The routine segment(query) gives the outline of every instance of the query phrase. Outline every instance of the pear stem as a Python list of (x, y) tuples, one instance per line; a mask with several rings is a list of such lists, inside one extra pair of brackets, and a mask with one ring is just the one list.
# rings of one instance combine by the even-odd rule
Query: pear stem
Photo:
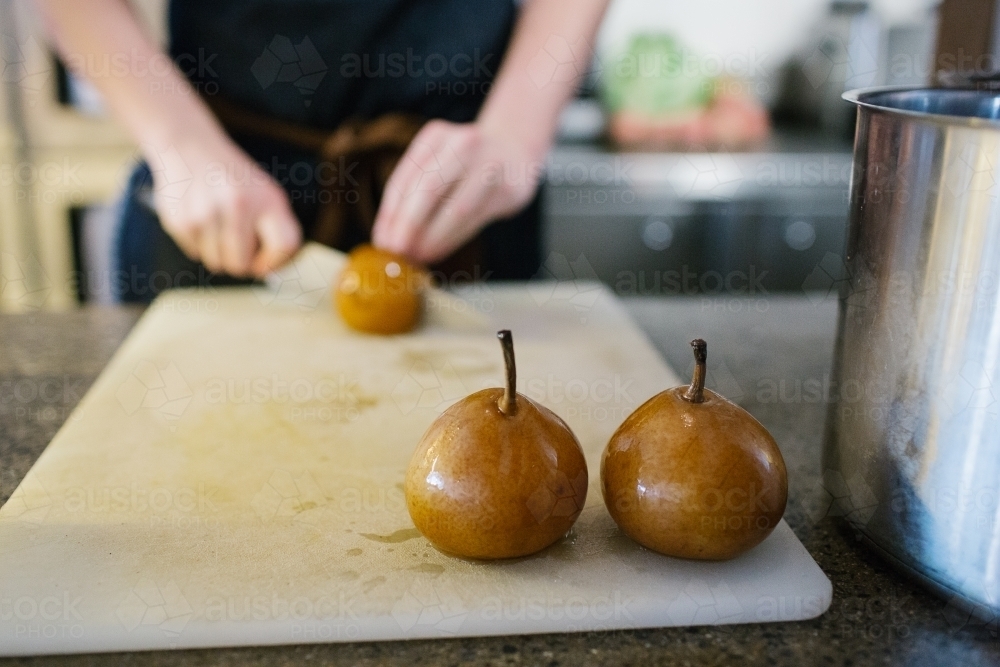
[(694, 403), (700, 403), (704, 402), (704, 389), (706, 374), (707, 344), (703, 339), (696, 339), (690, 342), (693, 349), (693, 353), (695, 358), (695, 367), (691, 383), (683, 395), (684, 400)]
[(512, 335), (509, 330), (500, 330), (497, 335), (503, 349), (504, 357), (506, 383), (503, 396), (498, 403), (498, 407), (504, 415), (511, 416), (515, 414), (517, 410), (516, 399), (516, 371), (514, 351)]

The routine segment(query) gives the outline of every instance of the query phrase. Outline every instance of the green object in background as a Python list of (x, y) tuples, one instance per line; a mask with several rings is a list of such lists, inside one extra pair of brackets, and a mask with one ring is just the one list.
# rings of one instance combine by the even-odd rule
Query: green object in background
[(704, 75), (700, 59), (669, 34), (637, 34), (631, 39), (628, 49), (613, 60), (604, 72), (603, 100), (606, 108), (613, 112), (627, 110), (651, 116), (662, 116), (705, 108), (712, 101), (713, 77)]

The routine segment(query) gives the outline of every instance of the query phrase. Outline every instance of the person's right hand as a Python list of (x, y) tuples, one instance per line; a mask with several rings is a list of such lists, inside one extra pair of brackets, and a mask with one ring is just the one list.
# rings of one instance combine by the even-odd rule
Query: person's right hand
[(203, 263), (209, 271), (240, 277), (254, 276), (261, 277), (279, 268), (292, 257), (302, 243), (302, 232), (282, 187), (236, 146), (228, 142), (195, 141), (160, 151), (147, 151), (146, 157), (153, 174), (154, 204), (164, 228), (190, 259)]

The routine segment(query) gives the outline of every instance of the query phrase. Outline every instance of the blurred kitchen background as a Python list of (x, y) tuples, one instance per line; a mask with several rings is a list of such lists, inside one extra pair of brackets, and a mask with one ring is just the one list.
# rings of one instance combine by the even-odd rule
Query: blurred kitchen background
[[(749, 293), (828, 290), (837, 279), (845, 231), (854, 113), (839, 97), (846, 89), (881, 84), (926, 84), (931, 78), (939, 7), (932, 0), (882, 0), (862, 3), (821, 0), (710, 0), (694, 3), (671, 0), (613, 0), (599, 37), (597, 58), (581, 95), (564, 114), (559, 143), (552, 153), (546, 184), (545, 260), (540, 277), (564, 279), (601, 279), (622, 294)], [(108, 302), (115, 199), (137, 155), (127, 135), (103, 112), (101, 101), (90, 87), (69, 75), (50, 50), (29, 1), (0, 0), (0, 32), (3, 78), (0, 87), (0, 306), (7, 309), (66, 308), (81, 302)], [(767, 135), (716, 144), (643, 135), (630, 119), (662, 115), (681, 121), (697, 117), (706, 85), (760, 101), (771, 116)], [(642, 75), (644, 59), (661, 53), (692, 65), (673, 78)], [(164, 0), (132, 0), (154, 33), (164, 35)], [(539, 77), (558, 71), (560, 44), (554, 44), (538, 60)], [(632, 134), (617, 143), (609, 139), (608, 119), (617, 117)], [(974, 0), (949, 4), (968, 12)], [(622, 65), (638, 63), (638, 75)]]

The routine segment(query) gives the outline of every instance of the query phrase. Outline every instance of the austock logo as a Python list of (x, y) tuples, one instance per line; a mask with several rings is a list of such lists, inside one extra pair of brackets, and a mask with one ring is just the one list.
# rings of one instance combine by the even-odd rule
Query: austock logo
[(0, 253), (0, 304), (13, 304), (27, 310), (39, 310), (45, 305), (52, 290), (52, 286), (41, 264), (35, 256), (31, 255), (21, 259), (10, 253)]
[(304, 471), (297, 477), (287, 470), (276, 470), (251, 500), (251, 505), (261, 521), (266, 523), (281, 518), (296, 518), (303, 512), (326, 504), (327, 500), (315, 479), (308, 471)]
[(551, 302), (565, 302), (573, 306), (579, 315), (581, 324), (587, 324), (587, 316), (598, 300), (602, 292), (598, 276), (585, 256), (581, 254), (576, 260), (570, 261), (561, 253), (551, 252), (539, 270), (538, 276), (542, 280), (530, 282), (527, 289), (539, 307)]
[(311, 103), (309, 97), (315, 93), (329, 69), (308, 36), (295, 45), (287, 36), (276, 35), (251, 66), (251, 72), (263, 89), (267, 89), (276, 83), (288, 83), (295, 87), (304, 98), (303, 103), (308, 107)]
[(49, 595), (37, 597), (27, 595), (7, 597), (0, 591), (0, 627), (7, 625), (14, 637), (21, 639), (32, 639), (41, 641), (69, 637), (81, 639), (86, 633), (83, 623), (84, 618), (79, 608), (83, 600), (82, 596), (77, 596), (65, 590), (59, 595)]
[(863, 526), (869, 522), (878, 507), (878, 499), (861, 474), (856, 474), (846, 479), (840, 471), (828, 468), (824, 471), (822, 480), (812, 494), (806, 497), (802, 503), (808, 515), (815, 523), (828, 516), (841, 516), (849, 520), (852, 524)]
[[(823, 35), (812, 52), (803, 62), (803, 72), (809, 82), (814, 88), (818, 88), (830, 81), (844, 83), (842, 90), (874, 85), (879, 72), (878, 35), (870, 30), (852, 30), (852, 38), (848, 42), (838, 35), (830, 34)], [(863, 22), (860, 27), (868, 27)]]
[[(47, 49), (32, 36), (20, 44), (10, 36), (0, 36), (0, 81), (7, 83), (18, 83), (22, 89), (32, 94), (37, 94), (43, 91), (53, 70)], [(28, 98), (28, 106), (36, 106), (37, 99)]]
[(572, 420), (579, 419), (621, 422), (638, 405), (631, 391), (635, 378), (618, 374), (594, 378), (565, 378), (550, 374), (544, 377), (525, 377), (519, 383), (521, 392), (529, 398), (557, 412), (562, 418)]
[(454, 635), (459, 632), (470, 612), (452, 583), (416, 577), (403, 595), (392, 607), (391, 614), (401, 630), (406, 633), (430, 630), (442, 635)]
[(30, 524), (39, 525), (44, 522), (53, 505), (53, 500), (35, 473), (29, 471), (15, 492), (2, 507), (4, 515), (15, 518)]
[[(469, 176), (468, 160), (449, 142), (441, 146), (427, 132), (423, 131), (414, 138), (400, 162), (401, 167), (405, 162), (407, 167), (415, 168), (421, 176), (411, 179), (402, 186), (390, 179), (387, 188), (400, 198), (421, 197), (425, 193), (440, 193), (442, 201), (448, 201), (454, 197), (453, 187)], [(431, 127), (440, 121), (431, 121), (425, 128)]]
[(838, 296), (842, 288), (849, 286), (850, 282), (849, 270), (841, 257), (828, 251), (803, 282), (802, 289), (813, 304), (821, 303), (829, 298)]
[(624, 595), (616, 589), (603, 594), (584, 595), (572, 593), (565, 595), (549, 591), (513, 598), (494, 595), (483, 598), (479, 617), (486, 621), (557, 621), (568, 630), (607, 629), (634, 622), (631, 606), (635, 600)]
[(141, 626), (152, 626), (168, 637), (176, 637), (180, 635), (194, 615), (194, 611), (176, 583), (171, 580), (161, 587), (148, 578), (143, 578), (133, 587), (117, 608), (116, 617), (129, 634)]
[(944, 418), (949, 419), (960, 416), (967, 418), (976, 414), (994, 417), (1000, 414), (1000, 403), (997, 392), (993, 388), (993, 374), (990, 369), (985, 367), (981, 361), (969, 359), (964, 362), (958, 372), (954, 374), (949, 382), (939, 390), (937, 398), (939, 407)]
[(144, 360), (138, 363), (133, 371), (116, 392), (115, 396), (126, 413), (131, 416), (141, 410), (151, 410), (170, 420), (176, 420), (183, 414), (193, 397), (193, 393), (173, 361), (159, 368), (152, 361)]
[(578, 515), (583, 509), (577, 499), (585, 497), (587, 489), (587, 472), (582, 470), (575, 480), (571, 480), (561, 471), (557, 471), (554, 479), (547, 479), (528, 497), (527, 502), (528, 509), (537, 522), (541, 523), (551, 517), (569, 517)]
[(162, 150), (154, 150), (149, 159), (148, 163), (153, 182), (152, 200), (145, 203), (157, 207), (158, 212), (176, 216), (182, 212), (182, 207), (181, 203), (194, 180), (194, 174), (175, 146), (171, 145)]
[(696, 578), (689, 581), (682, 592), (668, 605), (667, 613), (674, 625), (711, 625), (733, 623), (741, 621), (744, 615), (744, 609), (725, 581), (720, 581), (713, 586), (704, 580)]
[[(843, 639), (881, 640), (885, 641), (906, 640), (910, 635), (911, 631), (908, 623), (912, 617), (913, 597), (908, 587), (901, 588), (902, 595), (893, 587), (889, 591), (876, 594), (864, 594), (848, 597), (834, 596), (831, 606), (824, 616), (824, 623), (836, 629), (839, 636)], [(802, 601), (802, 608), (812, 612), (818, 612), (815, 600), (807, 598)]]
[(549, 36), (542, 48), (528, 63), (528, 75), (538, 88), (542, 88), (551, 83), (580, 81), (586, 74), (586, 68), (590, 61), (591, 51), (587, 40), (580, 39), (572, 45), (562, 36), (553, 34)]
[(1000, 637), (1000, 616), (996, 611), (1000, 605), (987, 587), (975, 586), (976, 590), (985, 595), (986, 601), (974, 603), (956, 593), (950, 596), (942, 612), (944, 617), (950, 628), (954, 631), (968, 631), (980, 630), (988, 632), (993, 639)]
[(266, 288), (254, 290), (261, 304), (265, 306), (276, 303), (287, 303), (296, 305), (302, 310), (316, 310), (326, 299), (330, 291), (330, 278), (317, 261), (310, 255), (302, 253), (296, 261), (266, 276)]
[(688, 154), (678, 160), (668, 173), (668, 177), (676, 192), (680, 197), (718, 201), (731, 201), (747, 178), (733, 156), (727, 153), (706, 153), (704, 154)]
[[(706, 373), (706, 385), (731, 401), (738, 402), (746, 395), (742, 387), (724, 361), (720, 359), (717, 363), (710, 361)], [(687, 369), (686, 376), (691, 376), (695, 365), (692, 361)]]
[(997, 169), (997, 163), (996, 158), (983, 149), (979, 143), (969, 142), (959, 149), (950, 164), (943, 170), (947, 175), (945, 181), (946, 186), (953, 196), (959, 197), (971, 192), (992, 192), (996, 186), (995, 174)]
[(471, 393), (452, 364), (447, 362), (440, 366), (435, 367), (429, 361), (417, 361), (412, 365), (404, 378), (396, 385), (391, 393), (392, 399), (401, 412), (405, 415), (419, 409), (428, 410), (436, 410), (449, 403), (455, 402)]

